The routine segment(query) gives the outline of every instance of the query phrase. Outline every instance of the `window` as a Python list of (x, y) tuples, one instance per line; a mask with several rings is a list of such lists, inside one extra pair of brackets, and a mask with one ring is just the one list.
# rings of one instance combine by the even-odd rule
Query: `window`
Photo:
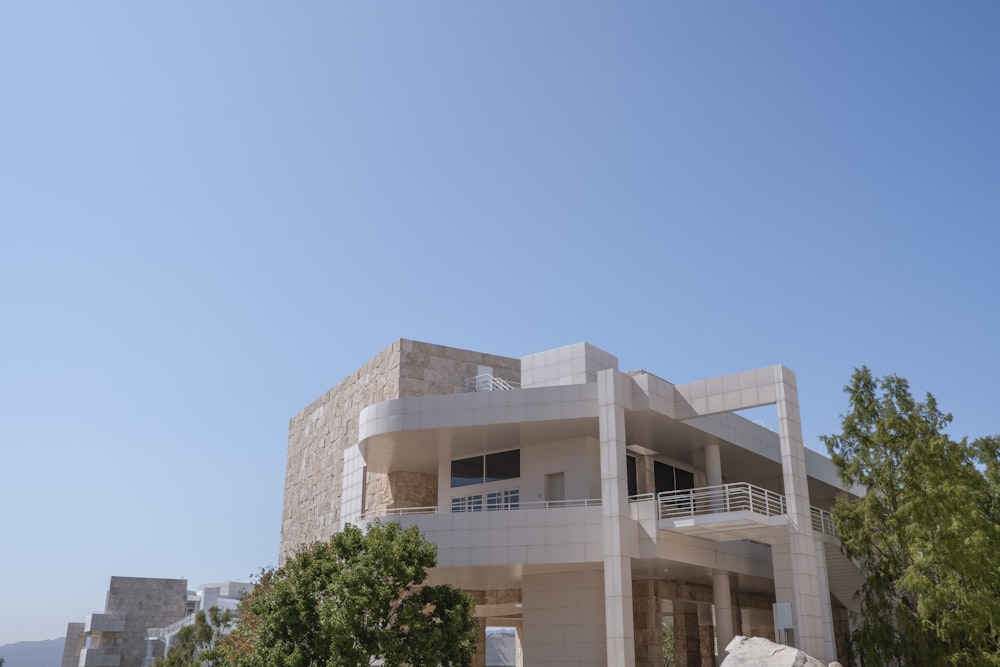
[(656, 493), (679, 490), (686, 490), (694, 488), (694, 476), (692, 472), (685, 470), (657, 461), (654, 461), (654, 473)]
[(487, 493), (487, 511), (515, 509), (519, 508), (519, 489)]
[(452, 498), (452, 512), (480, 512), (483, 510), (482, 495), (479, 494), (462, 497)]
[(451, 461), (451, 488), (483, 483), (483, 457), (477, 457), (455, 460)]
[(627, 496), (632, 497), (638, 495), (636, 458), (632, 456), (626, 456), (627, 470)]
[(519, 464), (519, 450), (510, 450), (510, 451), (487, 454), (485, 457), (485, 482), (491, 482), (512, 479), (516, 479), (520, 477)]
[(520, 478), (519, 450), (509, 450), (479, 456), (455, 460), (451, 461), (451, 488), (464, 486)]

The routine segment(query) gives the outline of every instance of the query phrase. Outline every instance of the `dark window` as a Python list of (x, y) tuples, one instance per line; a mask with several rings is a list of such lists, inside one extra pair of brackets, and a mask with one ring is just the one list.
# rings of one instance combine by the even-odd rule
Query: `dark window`
[(638, 495), (637, 486), (637, 480), (636, 461), (635, 457), (629, 456), (626, 457), (627, 469), (627, 480), (628, 496), (634, 496)]
[(657, 461), (654, 464), (655, 489), (657, 493), (672, 491), (676, 489), (674, 478), (674, 467)]
[(692, 472), (678, 468), (675, 469), (676, 490), (686, 490), (694, 488), (694, 474)]
[(520, 477), (519, 454), (519, 450), (512, 450), (508, 451), (489, 454), (485, 456), (485, 481), (490, 482), (511, 479), (515, 479)]
[(483, 459), (480, 455), (476, 457), (456, 460), (451, 461), (451, 487), (458, 487), (482, 483), (483, 479)]
[(517, 449), (451, 461), (451, 488), (511, 479), (516, 479), (520, 477), (520, 453)]
[(683, 469), (681, 469), (658, 461), (654, 463), (654, 472), (656, 492), (659, 493), (669, 491), (694, 489), (694, 473)]

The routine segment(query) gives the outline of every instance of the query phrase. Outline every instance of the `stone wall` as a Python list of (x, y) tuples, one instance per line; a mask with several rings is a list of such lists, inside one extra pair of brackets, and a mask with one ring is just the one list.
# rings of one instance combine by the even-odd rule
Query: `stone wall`
[(399, 370), (401, 341), (396, 341), (290, 420), (279, 561), (283, 562), (295, 551), (303, 546), (328, 539), (337, 529), (340, 516), (341, 488), (344, 449), (357, 443), (358, 433), (358, 415), (366, 405), (399, 397)]
[(148, 628), (163, 627), (183, 618), (186, 614), (187, 592), (187, 581), (183, 579), (171, 579), (112, 577), (106, 601), (106, 612), (125, 612), (125, 627), (122, 636), (120, 667), (142, 667), (146, 654), (146, 637)]
[[(389, 346), (290, 420), (279, 562), (283, 562), (297, 549), (314, 542), (328, 540), (339, 526), (344, 450), (358, 441), (358, 417), (362, 409), (375, 403), (398, 398), (463, 392), (465, 378), (476, 376), (479, 366), (492, 366), (495, 375), (506, 380), (520, 381), (520, 360), (402, 339)], [(391, 475), (367, 474), (365, 509), (435, 505), (437, 497), (436, 475), (421, 475), (400, 471)]]
[(657, 581), (636, 579), (632, 583), (635, 659), (635, 667), (663, 667), (663, 634), (661, 622), (662, 616)]

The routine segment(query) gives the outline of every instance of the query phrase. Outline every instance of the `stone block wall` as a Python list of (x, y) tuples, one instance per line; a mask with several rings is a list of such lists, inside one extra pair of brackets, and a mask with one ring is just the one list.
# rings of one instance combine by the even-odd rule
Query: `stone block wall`
[(187, 581), (183, 579), (136, 578), (130, 577), (112, 577), (108, 591), (105, 612), (125, 612), (125, 624), (122, 640), (120, 667), (142, 667), (146, 654), (146, 636), (148, 628), (163, 627), (183, 618), (187, 610)]
[[(358, 416), (363, 408), (382, 401), (399, 398), (463, 392), (465, 378), (476, 376), (479, 366), (492, 366), (495, 375), (506, 380), (520, 381), (520, 360), (511, 358), (401, 339), (381, 352), (290, 420), (279, 561), (283, 562), (297, 549), (317, 541), (327, 540), (339, 528), (344, 450), (358, 441)], [(434, 505), (437, 497), (437, 478), (433, 475), (421, 475), (400, 471), (391, 475), (367, 474), (365, 508), (370, 509)]]
[(292, 418), (290, 422), (279, 561), (283, 562), (299, 548), (328, 538), (338, 529), (344, 449), (358, 442), (358, 415), (366, 405), (399, 397), (399, 370), (401, 341), (396, 341)]

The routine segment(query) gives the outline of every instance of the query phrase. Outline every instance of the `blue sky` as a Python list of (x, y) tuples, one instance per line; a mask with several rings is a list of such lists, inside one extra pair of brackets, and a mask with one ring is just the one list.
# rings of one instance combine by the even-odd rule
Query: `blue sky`
[(273, 3), (9, 2), (0, 7), (0, 586), (0, 643), (62, 636), (67, 623), (101, 608), (111, 575), (187, 577), (191, 583), (245, 578), (277, 560), (288, 418), (399, 336), (514, 356), (585, 340), (619, 356), (623, 370), (641, 367), (677, 383), (780, 362), (797, 371), (806, 440), (837, 430), (849, 373), (859, 364), (908, 377), (916, 393), (931, 391), (954, 417), (953, 436), (1000, 433), (996, 417), (1000, 191), (1000, 5), (992, 2), (571, 2)]

